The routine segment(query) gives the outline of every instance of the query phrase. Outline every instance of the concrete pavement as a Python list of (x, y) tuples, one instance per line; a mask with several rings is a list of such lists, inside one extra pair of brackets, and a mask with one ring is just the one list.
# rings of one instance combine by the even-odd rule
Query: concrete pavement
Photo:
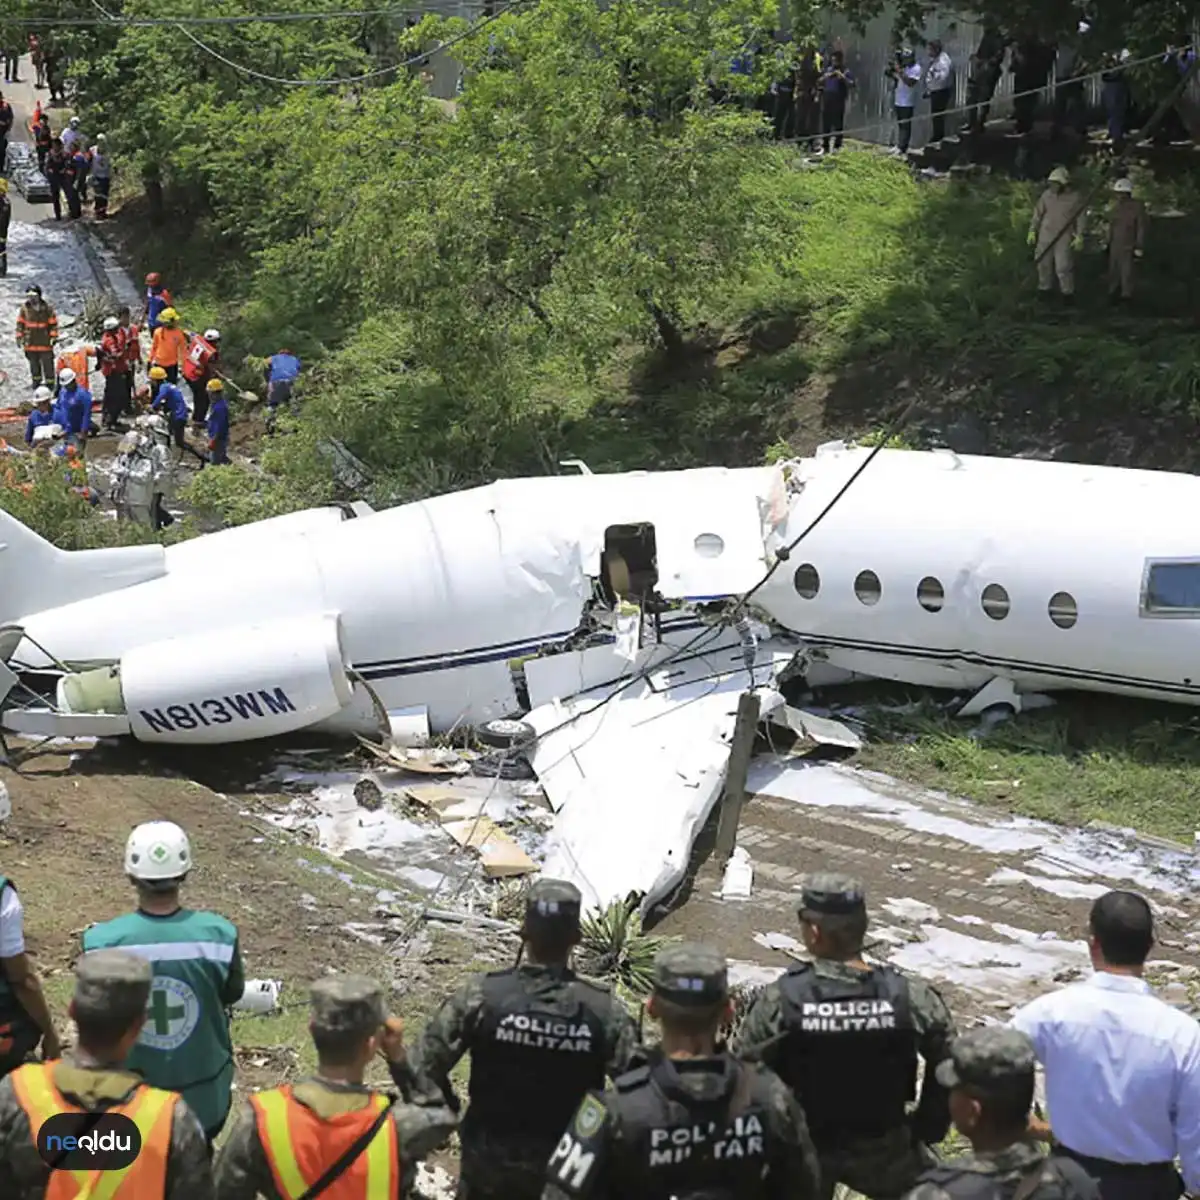
[[(33, 87), (36, 73), (29, 57), (22, 57), (20, 69), (20, 83), (0, 83), (0, 91), (14, 109), (15, 119), (11, 140), (29, 143), (28, 123), (39, 100), (50, 113), (52, 126), (56, 135), (66, 120), (61, 114), (68, 111), (61, 106), (49, 107), (49, 89)], [(14, 187), (10, 187), (9, 196), (13, 206), (13, 220), (36, 225), (47, 220), (53, 222), (53, 210), (48, 203), (28, 203)]]

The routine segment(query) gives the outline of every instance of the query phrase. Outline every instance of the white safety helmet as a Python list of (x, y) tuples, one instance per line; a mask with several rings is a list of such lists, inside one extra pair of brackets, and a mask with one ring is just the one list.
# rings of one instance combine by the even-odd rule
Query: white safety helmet
[(114, 316), (109, 316), (104, 319), (103, 328), (106, 331), (111, 331), (117, 329), (119, 326), (119, 320)]
[(52, 401), (53, 395), (51, 389), (42, 384), (34, 390), (33, 399), (35, 404)]
[(75, 381), (77, 377), (75, 371), (70, 368), (63, 368), (58, 375), (58, 380), (61, 385), (66, 385)]
[(1070, 182), (1069, 172), (1065, 168), (1060, 166), (1053, 169), (1049, 174), (1048, 181), (1052, 183), (1058, 183), (1065, 186)]
[(1112, 189), (1114, 193), (1132, 195), (1134, 190), (1133, 184), (1131, 180), (1127, 178), (1122, 178), (1115, 181)]
[(187, 875), (193, 865), (188, 836), (181, 827), (170, 821), (153, 821), (136, 826), (128, 837), (125, 854), (125, 873), (136, 881), (153, 885), (178, 881)]
[(221, 336), (219, 330), (212, 328), (205, 330), (204, 339), (210, 342), (219, 341)]
[(98, 144), (103, 144), (107, 142), (107, 137), (105, 133), (100, 133), (96, 135), (96, 140)]
[(80, 124), (80, 118), (76, 116), (72, 116), (69, 121), (70, 128), (78, 128)]

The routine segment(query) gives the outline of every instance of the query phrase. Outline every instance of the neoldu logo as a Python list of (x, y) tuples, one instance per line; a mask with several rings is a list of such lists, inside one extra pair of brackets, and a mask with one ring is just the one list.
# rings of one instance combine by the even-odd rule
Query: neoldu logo
[(66, 1113), (53, 1116), (43, 1123), (37, 1133), (37, 1148), (43, 1160), (51, 1169), (73, 1171), (120, 1170), (132, 1164), (141, 1151), (141, 1134), (133, 1120), (121, 1113)]

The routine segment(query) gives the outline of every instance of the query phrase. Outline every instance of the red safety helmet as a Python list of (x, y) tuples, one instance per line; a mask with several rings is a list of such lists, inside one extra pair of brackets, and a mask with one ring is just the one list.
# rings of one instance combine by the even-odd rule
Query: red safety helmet
[(156, 272), (151, 272), (146, 275), (145, 280), (145, 284), (149, 287), (159, 286), (161, 283), (161, 275)]

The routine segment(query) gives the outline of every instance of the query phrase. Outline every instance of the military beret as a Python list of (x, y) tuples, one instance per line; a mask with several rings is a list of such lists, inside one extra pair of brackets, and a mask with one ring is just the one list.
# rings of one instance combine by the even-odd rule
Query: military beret
[(153, 974), (149, 961), (124, 949), (103, 949), (84, 953), (75, 965), (74, 1007), (79, 1015), (116, 1022), (126, 1018), (131, 1022), (145, 1011), (150, 997)]
[(551, 879), (539, 879), (529, 889), (526, 896), (526, 917), (538, 920), (554, 920), (578, 922), (581, 914), (582, 895), (578, 887), (567, 881)]
[(695, 943), (683, 943), (664, 947), (655, 958), (653, 974), (653, 989), (655, 994), (677, 1005), (703, 1007), (716, 1005), (728, 997), (728, 973), (726, 958), (712, 947)]
[(382, 988), (371, 979), (358, 975), (347, 974), (326, 977), (313, 983), (310, 994), (312, 1024), (321, 1031), (332, 1034), (360, 1034), (365, 1037), (377, 1031), (387, 1018), (387, 1011)]
[(950, 1057), (936, 1067), (936, 1080), (946, 1088), (967, 1088), (985, 1093), (1007, 1091), (1018, 1085), (1027, 1085), (1034, 1075), (1036, 1067), (1036, 1057), (1033, 1045), (1027, 1035), (1010, 1026), (988, 1026), (967, 1031), (954, 1040), (950, 1048)]
[(847, 915), (861, 911), (865, 906), (865, 892), (862, 883), (850, 876), (820, 872), (806, 877), (802, 886), (802, 895), (797, 909), (802, 916), (807, 912), (823, 915)]

